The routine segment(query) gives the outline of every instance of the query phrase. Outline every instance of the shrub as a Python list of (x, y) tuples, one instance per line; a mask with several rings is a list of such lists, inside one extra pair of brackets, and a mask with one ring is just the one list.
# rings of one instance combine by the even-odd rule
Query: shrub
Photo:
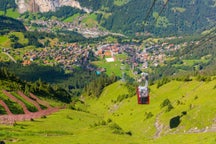
[(132, 136), (132, 132), (131, 131), (128, 131), (124, 133), (130, 136)]
[(182, 113), (182, 117), (184, 115), (187, 115), (187, 111), (183, 111)]
[(121, 94), (123, 95), (119, 95), (117, 98), (117, 102), (119, 102), (123, 101), (123, 100), (128, 98), (130, 96), (127, 94)]
[(211, 77), (209, 76), (204, 76), (198, 75), (197, 78), (198, 81), (208, 82), (211, 81)]
[(113, 120), (109, 118), (107, 121), (107, 123), (111, 123), (112, 121)]
[(160, 107), (161, 105), (161, 109), (162, 108), (169, 105), (170, 104), (171, 104), (170, 100), (169, 99), (165, 99), (161, 104)]
[(112, 123), (110, 126), (111, 130), (113, 130), (113, 133), (116, 134), (124, 134), (124, 132), (121, 127), (117, 124), (116, 123)]
[(165, 99), (161, 104), (161, 106), (160, 104), (161, 108), (166, 107), (168, 108), (164, 111), (168, 112), (172, 110), (174, 108), (171, 103), (169, 99)]
[(159, 88), (165, 84), (166, 84), (171, 81), (167, 78), (163, 78), (163, 79), (158, 81), (157, 86), (157, 88)]
[(110, 125), (110, 128), (114, 130), (122, 130), (122, 129), (118, 124), (114, 123)]
[(166, 111), (167, 112), (171, 111), (171, 110), (175, 108), (170, 104), (168, 104)]
[(153, 112), (145, 112), (145, 116), (147, 120), (148, 119), (154, 116), (152, 113)]
[(101, 123), (101, 125), (106, 125), (106, 121), (102, 120)]
[(185, 82), (192, 81), (192, 80), (189, 75), (182, 75), (184, 76), (180, 76), (175, 79), (178, 81), (184, 81)]

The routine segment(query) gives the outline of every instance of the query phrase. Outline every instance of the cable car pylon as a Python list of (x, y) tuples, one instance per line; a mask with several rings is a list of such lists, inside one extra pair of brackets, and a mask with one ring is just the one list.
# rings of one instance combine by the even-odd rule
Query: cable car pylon
[(143, 83), (145, 80), (145, 84), (144, 85), (140, 84), (137, 88), (137, 96), (138, 104), (149, 104), (150, 102), (149, 96), (148, 83), (148, 73), (143, 73), (145, 72), (141, 73), (141, 78), (139, 80), (140, 83)]

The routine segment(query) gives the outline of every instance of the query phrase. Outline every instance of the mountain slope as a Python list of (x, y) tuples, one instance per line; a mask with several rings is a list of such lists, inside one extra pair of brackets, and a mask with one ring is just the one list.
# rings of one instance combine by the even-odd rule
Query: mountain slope
[[(152, 10), (149, 14), (149, 11), (153, 0), (147, 1), (131, 0), (130, 2), (120, 7), (114, 8), (112, 10), (112, 15), (108, 18), (107, 18), (103, 24), (106, 28), (110, 30), (127, 34), (134, 34), (137, 32), (148, 32), (153, 33), (158, 35), (162, 35), (166, 33), (173, 34), (188, 34), (193, 33), (210, 25), (214, 23), (216, 19), (213, 15), (216, 11), (216, 7), (213, 7), (214, 2), (212, 0), (204, 1), (197, 0), (193, 1), (182, 0), (182, 1), (177, 0), (169, 1), (166, 7), (163, 10), (164, 1), (161, 0), (156, 2)], [(160, 16), (160, 12), (162, 12)]]
[[(121, 33), (128, 35), (138, 35), (153, 34), (157, 36), (160, 35), (182, 35), (192, 34), (207, 29), (215, 23), (216, 19), (214, 15), (216, 13), (215, 0), (207, 0), (203, 1), (197, 0), (192, 1), (184, 0), (181, 1), (177, 0), (168, 1), (166, 6), (166, 1), (162, 0), (157, 0), (154, 4), (153, 0), (142, 0), (144, 1), (136, 0), (112, 0), (108, 1), (104, 0), (97, 1), (99, 0), (57, 0), (53, 1), (49, 0), (42, 1), (36, 0), (27, 0), (29, 1), (19, 0), (15, 4), (13, 0), (12, 0), (7, 5), (5, 1), (0, 3), (1, 5), (0, 10), (6, 13), (8, 8), (12, 8), (15, 9), (17, 3), (17, 7), (21, 14), (27, 11), (36, 13), (37, 12), (43, 12), (54, 11), (58, 10), (61, 6), (70, 6), (76, 9), (79, 9), (88, 13), (95, 14), (97, 17), (97, 21), (99, 25), (111, 31)], [(84, 16), (89, 14), (81, 14), (78, 19), (80, 20)]]
[[(69, 109), (62, 110), (44, 119), (40, 119), (30, 122), (18, 122), (15, 127), (4, 126), (0, 125), (1, 130), (1, 134), (6, 142), (12, 139), (17, 141), (17, 143), (28, 143), (33, 141), (35, 143), (45, 143), (49, 142), (56, 143), (78, 143), (83, 144), (90, 143), (93, 141), (97, 143), (113, 143), (126, 144), (135, 143), (139, 144), (146, 143), (189, 143), (215, 143), (216, 130), (215, 127), (216, 121), (215, 108), (216, 90), (215, 79), (207, 83), (195, 81), (187, 82), (172, 81), (157, 89), (157, 85), (150, 86), (151, 92), (151, 101), (149, 105), (138, 105), (137, 102), (136, 96), (124, 100), (120, 102), (115, 102), (118, 96), (127, 92), (126, 88), (122, 82), (118, 82), (106, 87), (99, 99), (91, 99), (85, 98), (85, 104), (77, 104), (77, 109), (83, 110), (84, 107), (86, 112), (69, 110)], [(161, 104), (168, 98), (174, 108), (167, 112), (167, 106), (161, 108)], [(176, 127), (170, 128), (170, 124), (173, 120), (177, 120), (174, 123)], [(11, 131), (10, 135), (5, 132), (9, 129)], [(13, 135), (18, 131), (20, 135)]]
[[(185, 134), (208, 132), (215, 131), (215, 120), (216, 116), (214, 112), (215, 108), (214, 102), (216, 97), (215, 96), (216, 93), (215, 86), (216, 81), (214, 80), (208, 83), (195, 81), (189, 82), (183, 82), (173, 81), (165, 85), (158, 89), (157, 90), (156, 85), (150, 87), (151, 91), (150, 95), (151, 97), (151, 101), (149, 105), (138, 105), (137, 102), (136, 97), (129, 98), (119, 103), (113, 103), (118, 97), (118, 92), (124, 90), (125, 88), (116, 83), (110, 86), (103, 92), (101, 96), (96, 102), (94, 101), (90, 106), (89, 111), (93, 112), (102, 117), (106, 118), (110, 118), (118, 124), (124, 129), (129, 130), (135, 135), (139, 135), (139, 136), (147, 139), (150, 138), (167, 136), (171, 134), (180, 135), (181, 137)], [(174, 108), (169, 111), (167, 106), (161, 108), (161, 104), (168, 98)], [(178, 124), (172, 122), (176, 118)], [(115, 95), (114, 93), (117, 91)]]

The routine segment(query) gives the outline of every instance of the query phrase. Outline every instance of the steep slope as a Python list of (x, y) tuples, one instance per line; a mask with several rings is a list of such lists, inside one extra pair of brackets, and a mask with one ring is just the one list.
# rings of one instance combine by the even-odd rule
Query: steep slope
[[(41, 106), (43, 107), (45, 107), (44, 105), (42, 105), (40, 106), (37, 102), (31, 99), (25, 95), (20, 91), (17, 92), (17, 93), (13, 92), (13, 95), (11, 94), (12, 92), (9, 92), (5, 90), (2, 90), (2, 94), (4, 94), (9, 99), (15, 103), (19, 104), (16, 106), (15, 104), (12, 108), (11, 105), (7, 105), (4, 101), (8, 101), (1, 94), (0, 101), (0, 105), (3, 106), (4, 110), (8, 113), (1, 113), (0, 116), (0, 124), (13, 124), (19, 121), (34, 120), (32, 119), (44, 117), (60, 110), (56, 107), (51, 107), (50, 105), (46, 104), (46, 105), (46, 109), (41, 110)], [(10, 111), (17, 111), (18, 107), (17, 107), (18, 105), (21, 106), (24, 113), (25, 114), (19, 113), (13, 113)], [(34, 104), (37, 108), (37, 110), (32, 111), (32, 106), (30, 110), (29, 107), (30, 104)], [(47, 103), (41, 100), (40, 100), (38, 101), (42, 101), (42, 103)], [(40, 98), (35, 98), (38, 99)], [(36, 97), (35, 95), (34, 97)], [(18, 93), (18, 96), (17, 94)]]
[(216, 19), (213, 15), (215, 13), (216, 9), (213, 5), (215, 4), (213, 0), (202, 1), (198, 0), (191, 1), (183, 0), (182, 1), (176, 0), (169, 1), (165, 8), (163, 5), (165, 5), (163, 0), (157, 1), (151, 11), (149, 11), (154, 0), (148, 1), (132, 0), (128, 3), (120, 7), (114, 8), (109, 12), (113, 13), (104, 21), (103, 26), (110, 30), (127, 34), (134, 34), (137, 32), (141, 33), (141, 34), (150, 32), (151, 33), (159, 35), (163, 35), (168, 33), (171, 34), (188, 34), (196, 32), (198, 30), (205, 28), (210, 25), (214, 23)]
[[(201, 133), (208, 133), (211, 135), (211, 131), (216, 131), (215, 126), (215, 118), (216, 120), (215, 108), (216, 108), (214, 104), (216, 97), (215, 98), (216, 93), (215, 86), (216, 80), (209, 82), (200, 82), (196, 81), (188, 82), (183, 82), (173, 81), (159, 88), (160, 89), (156, 88), (156, 85), (150, 87), (151, 91), (151, 101), (149, 105), (138, 105), (137, 102), (136, 97), (129, 98), (119, 103), (113, 103), (117, 98), (119, 94), (118, 92), (126, 89), (120, 85), (116, 83), (108, 87), (104, 91), (99, 99), (91, 103), (88, 110), (102, 117), (105, 119), (109, 118), (116, 122), (122, 129), (129, 130), (133, 133), (131, 134), (147, 139), (151, 139), (163, 137), (169, 137), (169, 135), (173, 135), (182, 137), (186, 134)], [(167, 99), (171, 102), (172, 109), (167, 106), (162, 107), (163, 102)]]
[[(158, 88), (154, 85), (150, 87), (151, 91), (151, 103), (148, 105), (138, 105), (137, 102), (136, 96), (124, 100), (120, 102), (115, 101), (119, 95), (126, 94), (128, 93), (124, 83), (120, 82), (117, 82), (105, 88), (100, 98), (96, 99), (83, 98), (85, 103), (82, 106), (86, 112), (66, 109), (60, 111), (44, 119), (38, 119), (34, 121), (24, 122), (17, 122), (15, 127), (4, 126), (0, 125), (1, 130), (1, 134), (6, 142), (10, 143), (11, 140), (24, 144), (31, 143), (31, 142), (44, 144), (47, 143), (77, 143), (84, 144), (94, 142), (98, 143), (121, 144), (129, 144), (134, 143), (141, 144), (146, 143), (150, 144), (157, 143), (161, 144), (168, 143), (215, 143), (216, 130), (215, 127), (216, 120), (215, 109), (216, 91), (215, 87), (216, 80), (213, 80), (207, 83), (194, 80), (195, 81), (188, 82), (172, 81)], [(162, 103), (168, 98), (173, 108), (168, 111), (168, 106), (162, 107)], [(79, 110), (84, 110), (79, 103)], [(170, 123), (175, 125), (177, 127), (170, 127)], [(10, 134), (6, 132), (10, 130)]]
[(27, 0), (29, 1), (23, 0), (16, 0), (16, 3), (18, 7), (20, 13), (23, 13), (27, 11), (36, 12), (43, 12), (54, 11), (58, 8), (62, 6), (69, 6), (77, 8), (85, 11), (89, 13), (91, 10), (88, 9), (80, 6), (79, 2), (75, 0), (44, 0)]
[[(167, 5), (165, 0), (157, 0), (154, 4), (154, 0), (142, 0), (144, 1), (136, 0), (109, 0), (111, 1), (103, 0), (53, 0), (55, 1), (47, 0), (16, 0), (17, 7), (20, 13), (23, 13), (27, 11), (32, 12), (43, 12), (54, 11), (58, 10), (61, 6), (70, 6), (76, 9), (79, 9), (88, 13), (92, 13), (96, 15), (97, 25), (101, 26), (111, 31), (121, 33), (128, 35), (137, 35), (142, 36), (148, 34), (160, 35), (164, 36), (171, 35), (193, 34), (202, 30), (207, 29), (215, 23), (216, 19), (214, 15), (216, 13), (215, 0), (207, 0), (203, 1), (197, 0), (190, 1), (186, 0), (176, 0), (168, 1)], [(7, 5), (4, 0), (1, 4), (0, 10), (6, 13), (6, 9), (11, 8), (15, 9), (16, 5), (12, 1)], [(81, 14), (77, 20), (79, 20), (86, 16), (86, 14)], [(72, 15), (68, 16), (72, 18)]]

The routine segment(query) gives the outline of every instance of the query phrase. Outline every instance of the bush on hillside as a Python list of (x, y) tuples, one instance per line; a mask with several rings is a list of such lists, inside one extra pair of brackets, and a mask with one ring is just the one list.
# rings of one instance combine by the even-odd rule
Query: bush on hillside
[(158, 81), (157, 86), (157, 88), (159, 88), (164, 85), (168, 83), (169, 81), (170, 83), (170, 79), (169, 79), (165, 77), (163, 78), (162, 79)]
[(123, 94), (118, 96), (116, 101), (119, 102), (123, 101), (123, 100), (128, 98), (130, 96), (127, 94)]
[(160, 107), (162, 108), (169, 105), (170, 104), (171, 104), (170, 100), (169, 99), (165, 99), (161, 104)]
[(161, 104), (160, 107), (162, 108), (166, 107), (166, 110), (164, 111), (169, 112), (170, 111), (174, 108), (171, 103), (169, 99), (165, 99)]
[(177, 81), (182, 81), (187, 82), (192, 81), (192, 80), (189, 75), (183, 75), (176, 78)]
[(110, 126), (111, 130), (113, 130), (113, 133), (116, 134), (124, 134), (124, 132), (122, 128), (117, 124), (116, 123), (112, 123)]
[(173, 109), (175, 108), (170, 104), (166, 107), (168, 108), (164, 111), (168, 112), (172, 110)]
[(148, 119), (154, 116), (152, 113), (153, 112), (145, 112), (145, 118)]
[(197, 78), (198, 81), (208, 82), (211, 81), (211, 77), (209, 76), (198, 75)]

